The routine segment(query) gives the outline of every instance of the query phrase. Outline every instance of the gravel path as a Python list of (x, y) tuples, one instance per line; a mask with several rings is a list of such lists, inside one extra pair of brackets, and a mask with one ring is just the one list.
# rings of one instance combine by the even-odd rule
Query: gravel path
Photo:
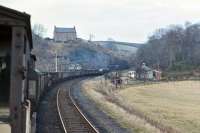
[(118, 123), (106, 114), (99, 109), (93, 101), (92, 101), (84, 95), (82, 91), (80, 85), (81, 87), (81, 82), (79, 82), (79, 83), (74, 86), (73, 85), (72, 94), (75, 100), (78, 104), (82, 111), (87, 117), (95, 126), (100, 132), (101, 133), (129, 133), (131, 132), (127, 129), (120, 127), (119, 123)]

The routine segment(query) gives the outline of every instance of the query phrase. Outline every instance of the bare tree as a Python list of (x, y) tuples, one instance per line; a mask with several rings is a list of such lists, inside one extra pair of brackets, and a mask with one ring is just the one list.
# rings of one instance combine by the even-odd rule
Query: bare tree
[(39, 35), (37, 36), (43, 37), (47, 30), (42, 24), (34, 24), (33, 29), (34, 34)]
[(188, 23), (184, 26), (176, 25), (172, 25), (164, 29), (160, 29), (155, 31), (152, 36), (150, 36), (148, 41), (146, 45), (145, 45), (139, 49), (136, 55), (136, 63), (139, 64), (142, 62), (146, 62), (148, 64), (152, 66), (160, 66), (164, 69), (180, 69), (178, 70), (192, 68), (200, 66), (199, 55), (200, 57), (200, 24), (194, 24)]

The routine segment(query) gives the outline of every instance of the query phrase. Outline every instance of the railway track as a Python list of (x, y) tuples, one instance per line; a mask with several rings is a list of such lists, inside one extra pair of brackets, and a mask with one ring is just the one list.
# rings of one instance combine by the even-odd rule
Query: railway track
[(59, 116), (60, 121), (62, 129), (63, 129), (64, 133), (100, 133), (95, 128), (84, 115), (76, 104), (72, 96), (71, 95), (71, 89), (65, 89), (59, 88), (57, 92), (56, 103), (57, 101), (57, 112)]

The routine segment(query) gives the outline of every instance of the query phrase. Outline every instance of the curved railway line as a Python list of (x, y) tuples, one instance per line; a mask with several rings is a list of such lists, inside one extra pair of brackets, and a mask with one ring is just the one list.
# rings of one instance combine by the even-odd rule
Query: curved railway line
[(71, 90), (70, 88), (66, 89), (60, 88), (57, 91), (56, 99), (57, 107), (57, 112), (59, 116), (60, 121), (62, 129), (64, 133), (99, 133), (98, 131), (89, 121), (84, 115), (79, 108), (75, 102), (72, 96), (71, 95)]
[[(87, 77), (80, 77), (82, 78), (71, 79), (57, 84), (51, 87), (44, 95), (41, 99), (39, 107), (38, 107), (36, 131), (38, 133), (87, 133), (100, 133), (98, 132), (107, 133), (129, 133), (129, 131), (123, 128), (117, 123), (98, 108), (93, 102), (88, 99), (80, 92), (79, 83)], [(92, 124), (87, 120), (89, 119), (92, 123)], [(82, 110), (80, 112), (79, 106)], [(86, 114), (87, 118), (83, 115)], [(77, 107), (76, 102), (78, 105)]]

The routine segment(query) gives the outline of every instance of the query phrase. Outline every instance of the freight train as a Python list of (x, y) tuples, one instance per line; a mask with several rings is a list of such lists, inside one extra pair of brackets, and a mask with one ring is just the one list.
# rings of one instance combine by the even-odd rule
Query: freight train
[[(34, 133), (34, 128), (30, 128), (35, 122), (36, 117), (33, 116), (36, 114), (38, 104), (42, 95), (54, 84), (71, 78), (93, 75), (98, 75), (104, 73), (104, 71), (94, 70), (84, 70), (78, 71), (60, 72), (50, 73), (46, 72), (44, 73), (35, 71), (35, 66), (36, 56), (32, 54), (33, 45), (32, 38), (32, 34), (30, 20), (30, 15), (23, 12), (21, 12), (1, 6), (0, 7), (0, 106), (5, 102), (8, 107), (9, 113), (7, 117), (8, 122), (11, 126), (11, 133)], [(0, 116), (0, 118), (6, 116)]]
[(52, 85), (58, 84), (58, 83), (72, 79), (81, 77), (94, 76), (102, 75), (108, 71), (92, 70), (77, 70), (79, 71), (75, 71), (59, 72), (44, 72), (46, 73), (38, 72), (34, 72), (34, 75), (33, 72), (31, 77), (30, 75), (29, 82), (29, 100), (31, 100), (32, 106), (32, 112), (36, 111), (38, 106), (38, 104), (42, 96), (47, 92), (48, 92)]

